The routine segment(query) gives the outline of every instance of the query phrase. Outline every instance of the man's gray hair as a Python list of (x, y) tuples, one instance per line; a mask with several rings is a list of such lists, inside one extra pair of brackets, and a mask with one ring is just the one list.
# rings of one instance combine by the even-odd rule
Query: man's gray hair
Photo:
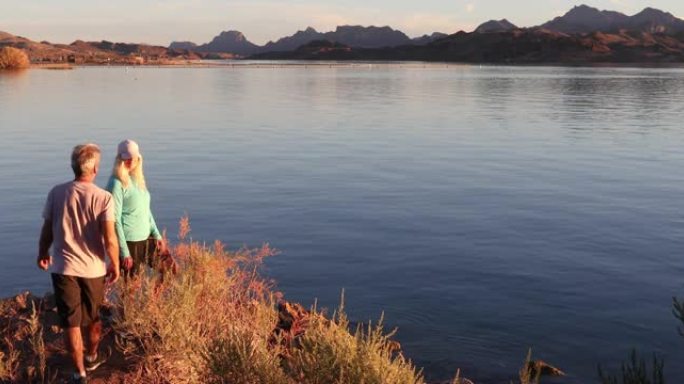
[(71, 167), (76, 177), (93, 174), (99, 162), (101, 152), (98, 145), (91, 143), (78, 145), (73, 148), (71, 159)]

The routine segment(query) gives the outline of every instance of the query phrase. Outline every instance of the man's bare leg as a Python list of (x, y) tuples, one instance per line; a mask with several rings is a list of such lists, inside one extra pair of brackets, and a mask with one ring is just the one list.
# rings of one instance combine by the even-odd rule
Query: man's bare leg
[(87, 353), (89, 357), (96, 357), (98, 350), (99, 344), (101, 340), (102, 327), (102, 323), (99, 319), (98, 321), (92, 323), (87, 327), (89, 338)]
[(67, 349), (69, 352), (77, 372), (82, 376), (85, 376), (84, 356), (83, 349), (83, 342), (82, 335), (80, 327), (66, 327), (65, 340)]

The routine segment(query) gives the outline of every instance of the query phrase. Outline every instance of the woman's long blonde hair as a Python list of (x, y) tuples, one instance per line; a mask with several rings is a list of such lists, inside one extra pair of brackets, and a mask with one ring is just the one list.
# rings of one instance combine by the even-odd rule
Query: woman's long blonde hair
[(118, 179), (122, 184), (124, 188), (129, 188), (131, 177), (137, 187), (145, 191), (146, 185), (143, 170), (143, 158), (141, 155), (134, 159), (130, 171), (125, 164), (126, 159), (122, 159), (119, 154), (115, 159), (112, 175)]

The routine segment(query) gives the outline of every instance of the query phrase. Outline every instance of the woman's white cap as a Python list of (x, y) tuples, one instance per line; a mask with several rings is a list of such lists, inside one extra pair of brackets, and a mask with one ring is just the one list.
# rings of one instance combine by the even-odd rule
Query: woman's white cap
[(139, 157), (140, 156), (139, 147), (137, 143), (132, 140), (128, 139), (123, 141), (118, 145), (117, 154), (121, 159), (126, 160)]

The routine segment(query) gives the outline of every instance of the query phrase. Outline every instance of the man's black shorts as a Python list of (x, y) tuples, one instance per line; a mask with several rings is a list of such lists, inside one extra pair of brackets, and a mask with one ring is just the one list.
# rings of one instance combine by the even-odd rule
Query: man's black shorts
[(63, 275), (52, 273), (52, 279), (53, 287), (61, 325), (64, 327), (72, 327), (87, 326), (99, 320), (99, 310), (104, 298), (105, 277), (93, 278), (86, 278)]

